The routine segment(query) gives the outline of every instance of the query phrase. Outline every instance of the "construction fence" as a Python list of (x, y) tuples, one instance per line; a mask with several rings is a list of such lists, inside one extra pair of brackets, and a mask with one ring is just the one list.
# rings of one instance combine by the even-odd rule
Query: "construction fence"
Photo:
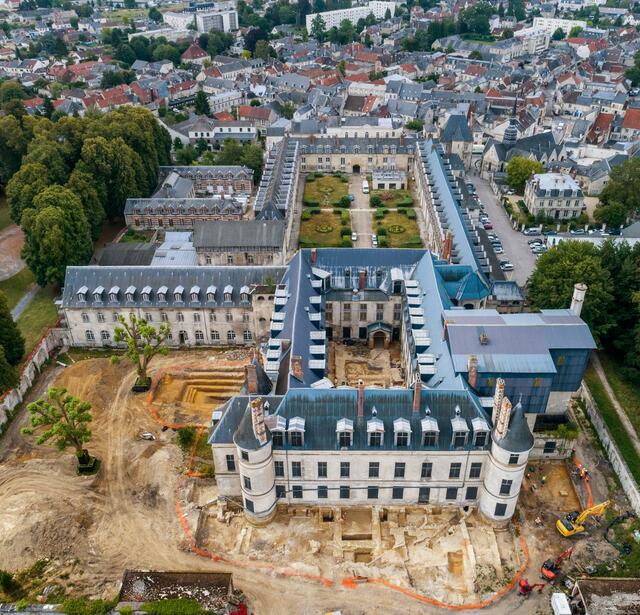
[(581, 391), (587, 413), (604, 447), (610, 462), (635, 513), (640, 517), (640, 490), (609, 431), (585, 382), (583, 380)]
[(23, 400), (26, 394), (33, 384), (40, 372), (41, 367), (46, 363), (57, 350), (68, 344), (67, 336), (69, 332), (67, 330), (55, 327), (48, 330), (41, 338), (22, 364), (20, 371), (20, 379), (17, 387), (4, 392), (0, 397), (0, 433), (15, 409)]

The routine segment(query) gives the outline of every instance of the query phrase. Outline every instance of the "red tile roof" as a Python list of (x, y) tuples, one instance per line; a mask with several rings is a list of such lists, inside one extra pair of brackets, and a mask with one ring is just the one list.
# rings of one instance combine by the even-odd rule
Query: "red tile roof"
[(195, 60), (210, 57), (198, 44), (192, 43), (189, 47), (181, 56), (181, 60)]
[(635, 130), (640, 130), (640, 109), (628, 108), (626, 111), (622, 125), (623, 129), (624, 128)]

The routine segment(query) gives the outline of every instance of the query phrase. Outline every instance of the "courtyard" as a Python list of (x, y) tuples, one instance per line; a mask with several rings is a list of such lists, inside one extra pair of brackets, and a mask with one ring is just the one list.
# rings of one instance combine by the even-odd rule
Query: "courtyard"
[(337, 342), (331, 342), (329, 346), (329, 367), (328, 378), (337, 386), (357, 386), (361, 380), (365, 386), (374, 386), (386, 388), (405, 385), (404, 375), (401, 366), (401, 351), (399, 342), (391, 342), (388, 348), (377, 348), (371, 349), (364, 343), (357, 343), (353, 345), (347, 345)]

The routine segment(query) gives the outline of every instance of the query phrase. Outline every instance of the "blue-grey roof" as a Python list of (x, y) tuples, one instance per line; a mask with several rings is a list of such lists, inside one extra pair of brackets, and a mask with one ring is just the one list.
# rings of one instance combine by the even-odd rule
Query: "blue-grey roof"
[(462, 115), (451, 115), (444, 127), (441, 136), (441, 140), (444, 142), (460, 141), (465, 142), (473, 142), (473, 136), (469, 128), (466, 116)]
[(529, 427), (524, 414), (524, 410), (521, 404), (517, 403), (512, 410), (509, 425), (506, 435), (501, 439), (497, 439), (494, 430), (493, 437), (500, 447), (510, 452), (517, 453), (528, 451), (533, 447), (534, 441), (534, 437)]

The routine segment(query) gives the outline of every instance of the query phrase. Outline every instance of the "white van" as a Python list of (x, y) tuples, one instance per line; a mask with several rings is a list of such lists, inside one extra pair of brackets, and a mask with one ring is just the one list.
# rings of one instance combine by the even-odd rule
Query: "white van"
[(369, 192), (369, 187), (368, 182), (367, 180), (363, 180), (362, 185), (362, 190), (364, 194), (368, 194)]

